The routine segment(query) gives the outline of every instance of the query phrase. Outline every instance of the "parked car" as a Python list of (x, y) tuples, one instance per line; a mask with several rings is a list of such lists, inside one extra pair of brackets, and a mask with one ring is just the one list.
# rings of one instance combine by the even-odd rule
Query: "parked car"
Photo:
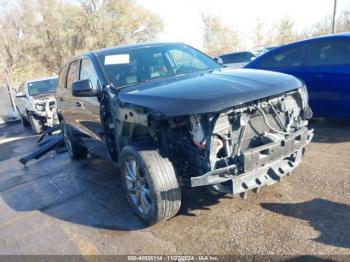
[(223, 54), (218, 57), (222, 59), (223, 64), (229, 67), (234, 68), (241, 68), (249, 62), (253, 60), (256, 56), (251, 52), (246, 51), (244, 52), (239, 52)]
[(257, 58), (244, 67), (247, 68), (261, 69), (281, 72), (289, 74), (302, 79), (306, 84), (308, 88), (310, 99), (310, 105), (316, 117), (350, 117), (350, 33), (339, 34), (324, 36), (289, 44), (273, 50)]
[(307, 125), (310, 114), (307, 98), (307, 90), (301, 81), (289, 75), (257, 70), (228, 69), (222, 66), (209, 57), (188, 45), (176, 43), (156, 43), (131, 45), (104, 49), (79, 55), (71, 59), (61, 70), (57, 92), (58, 110), (66, 145), (69, 153), (73, 159), (86, 157), (89, 149), (102, 157), (119, 164), (122, 180), (129, 202), (143, 221), (150, 224), (170, 218), (178, 212), (181, 202), (181, 186), (206, 186), (220, 193), (241, 193), (272, 184), (291, 172), (301, 161), (305, 147), (313, 136)]
[(17, 109), (20, 115), (22, 122), (24, 126), (31, 126), (33, 130), (34, 134), (39, 134), (43, 131), (45, 127), (52, 127), (57, 124), (59, 124), (57, 113), (57, 103), (55, 97), (55, 92), (57, 87), (58, 77), (52, 77), (48, 78), (30, 80), (21, 84), (17, 93), (15, 101)]
[(275, 47), (267, 47), (258, 49), (253, 51), (252, 53), (257, 57), (262, 55), (263, 54), (267, 53), (267, 52), (272, 50), (276, 48), (277, 48), (277, 46)]

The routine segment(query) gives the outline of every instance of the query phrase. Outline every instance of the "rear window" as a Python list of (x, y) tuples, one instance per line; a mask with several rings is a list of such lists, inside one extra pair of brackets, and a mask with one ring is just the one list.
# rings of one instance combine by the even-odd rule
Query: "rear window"
[(57, 87), (57, 78), (53, 79), (51, 79), (39, 81), (31, 82), (28, 83), (28, 87), (29, 93), (31, 96), (35, 96), (47, 93), (54, 92), (56, 92), (55, 91)]
[(223, 61), (224, 64), (229, 63), (235, 63), (250, 62), (252, 57), (256, 57), (251, 53), (247, 52), (243, 52), (241, 53), (237, 53), (224, 55), (220, 56)]
[(296, 47), (293, 47), (281, 50), (282, 51), (276, 52), (267, 56), (262, 60), (261, 65), (264, 68), (288, 67), (295, 67), (302, 66), (304, 63), (304, 46), (300, 46)]
[(335, 65), (350, 64), (350, 41), (340, 40), (335, 41), (319, 42), (311, 43), (308, 47), (308, 66), (329, 65)]

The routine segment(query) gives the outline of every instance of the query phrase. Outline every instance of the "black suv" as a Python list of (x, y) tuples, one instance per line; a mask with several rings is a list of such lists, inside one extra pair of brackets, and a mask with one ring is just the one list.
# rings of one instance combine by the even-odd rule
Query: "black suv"
[(72, 58), (61, 70), (57, 94), (60, 118), (67, 148), (72, 158), (76, 159), (86, 157), (89, 150), (117, 164), (121, 170), (123, 183), (130, 203), (141, 218), (149, 225), (172, 217), (178, 212), (181, 202), (181, 186), (205, 186), (219, 193), (240, 194), (278, 181), (293, 170), (301, 161), (305, 146), (312, 138), (313, 134), (307, 127), (307, 119), (311, 117), (306, 87), (302, 82), (291, 76), (279, 73), (255, 70), (232, 70), (225, 68), (206, 55), (187, 45), (179, 43), (157, 43), (132, 45), (110, 48), (86, 53)]

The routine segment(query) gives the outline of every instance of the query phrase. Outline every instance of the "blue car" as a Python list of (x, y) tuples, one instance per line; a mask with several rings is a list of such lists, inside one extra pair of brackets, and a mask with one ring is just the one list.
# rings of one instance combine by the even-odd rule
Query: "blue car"
[(302, 79), (306, 83), (309, 93), (309, 102), (315, 117), (346, 118), (350, 118), (350, 33), (343, 33), (341, 34), (329, 35), (301, 41), (289, 44), (275, 49), (262, 55), (246, 65), (245, 68), (261, 69), (286, 73)]

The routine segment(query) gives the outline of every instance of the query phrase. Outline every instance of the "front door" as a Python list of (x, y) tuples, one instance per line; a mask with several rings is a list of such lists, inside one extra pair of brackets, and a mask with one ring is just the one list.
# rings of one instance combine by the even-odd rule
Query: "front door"
[[(100, 105), (99, 101), (97, 97), (74, 97), (77, 115), (75, 124), (79, 130), (80, 130), (85, 134), (82, 138), (83, 142), (89, 149), (97, 154), (103, 158), (108, 158), (108, 151), (105, 145), (102, 128), (100, 116)], [(101, 84), (99, 80), (94, 66), (90, 58), (86, 57), (81, 59), (80, 65), (79, 76), (79, 80), (84, 80), (89, 79), (91, 82), (95, 90), (99, 90), (101, 88)]]

